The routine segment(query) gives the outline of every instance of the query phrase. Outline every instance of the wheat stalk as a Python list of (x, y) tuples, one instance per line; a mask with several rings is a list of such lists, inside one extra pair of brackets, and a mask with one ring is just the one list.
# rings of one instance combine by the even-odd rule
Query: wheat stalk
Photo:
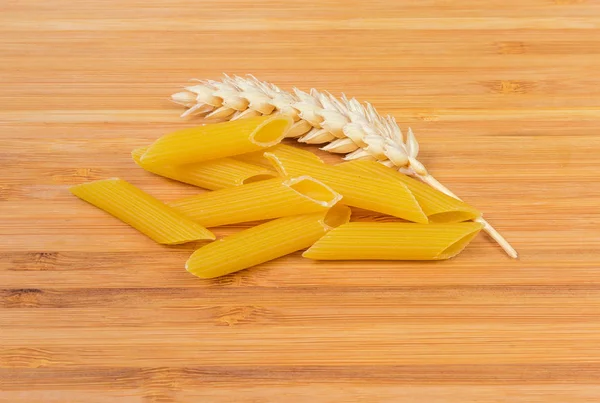
[[(292, 93), (284, 91), (273, 84), (261, 81), (250, 75), (246, 78), (225, 75), (222, 81), (208, 80), (196, 80), (197, 84), (185, 87), (184, 91), (172, 95), (173, 101), (188, 108), (181, 117), (196, 115), (209, 119), (220, 121), (232, 120), (275, 113), (284, 113), (290, 115), (295, 122), (285, 137), (297, 138), (299, 142), (311, 144), (326, 144), (321, 149), (333, 153), (346, 154), (344, 160), (365, 159), (374, 160), (419, 179), (436, 189), (458, 199), (456, 195), (435, 179), (418, 159), (419, 145), (410, 127), (404, 137), (393, 116), (381, 116), (370, 103), (362, 104), (354, 98), (348, 99), (343, 93), (339, 100), (327, 92), (320, 92), (312, 88), (309, 93), (294, 88)], [(484, 225), (484, 229), (511, 257), (516, 258), (518, 252), (483, 218), (475, 219)]]

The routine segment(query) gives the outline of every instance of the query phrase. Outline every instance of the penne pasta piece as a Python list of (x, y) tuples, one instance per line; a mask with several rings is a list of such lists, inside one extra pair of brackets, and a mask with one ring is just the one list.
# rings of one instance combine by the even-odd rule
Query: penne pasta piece
[(482, 228), (482, 224), (472, 222), (445, 224), (383, 223), (353, 222), (338, 227), (327, 233), (310, 248), (303, 253), (303, 257), (318, 260), (441, 260), (450, 258), (460, 253)]
[(335, 204), (343, 197), (329, 187), (307, 175), (294, 178), (278, 178), (252, 183), (245, 185), (208, 192), (175, 201), (169, 204), (172, 208), (189, 218), (207, 227), (212, 227), (236, 223), (277, 218), (287, 216), (325, 211)]
[(70, 191), (76, 196), (89, 203), (105, 211), (138, 230), (157, 242), (163, 244), (179, 244), (192, 241), (206, 239), (214, 240), (215, 236), (208, 230), (197, 223), (187, 218), (153, 197), (127, 182), (117, 178), (100, 180), (70, 187)]
[(228, 274), (266, 262), (308, 247), (333, 228), (348, 222), (350, 215), (350, 208), (339, 204), (324, 212), (280, 218), (237, 233), (233, 235), (202, 247), (192, 254), (185, 266), (187, 271), (196, 276), (203, 278), (212, 278)]
[(375, 161), (365, 161), (357, 160), (335, 165), (340, 169), (350, 172), (352, 171), (368, 173), (374, 177), (386, 177), (392, 180), (397, 180), (407, 185), (431, 223), (445, 223), (460, 222), (470, 220), (481, 217), (481, 213), (476, 209), (464, 202), (449, 196), (417, 180), (385, 166)]
[(284, 137), (286, 132), (292, 125), (292, 119), (286, 115), (272, 115), (238, 120), (222, 123), (212, 124), (180, 130), (163, 136), (151, 145), (141, 159), (142, 163), (151, 168), (158, 165), (180, 165), (205, 161), (252, 152), (267, 148), (279, 143)]
[(378, 212), (401, 218), (410, 221), (421, 223), (429, 223), (428, 219), (415, 198), (405, 184), (397, 180), (386, 177), (380, 177), (361, 172), (348, 171), (323, 163), (318, 157), (312, 158), (305, 154), (310, 152), (302, 150), (293, 153), (288, 150), (283, 151), (274, 149), (264, 153), (265, 157), (271, 161), (279, 173), (284, 176), (308, 175), (324, 183), (342, 195), (344, 204)]
[(277, 173), (266, 168), (250, 164), (231, 158), (226, 157), (215, 160), (176, 166), (172, 166), (152, 164), (144, 164), (141, 159), (148, 147), (143, 147), (134, 150), (132, 153), (133, 160), (141, 167), (148, 171), (171, 179), (201, 187), (207, 189), (213, 190), (237, 186), (262, 180), (276, 177)]

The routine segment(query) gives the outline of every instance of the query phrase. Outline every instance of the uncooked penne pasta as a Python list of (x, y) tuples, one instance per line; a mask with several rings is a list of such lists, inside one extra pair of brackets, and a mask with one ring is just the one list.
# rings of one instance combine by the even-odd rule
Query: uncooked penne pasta
[(382, 223), (381, 223), (353, 222), (338, 227), (327, 233), (310, 248), (303, 253), (303, 257), (318, 260), (441, 260), (453, 257), (462, 251), (471, 240), (476, 236), (483, 226), (479, 223), (471, 222), (447, 224)]
[(192, 241), (205, 239), (214, 240), (216, 236), (199, 224), (191, 220), (124, 180), (114, 178), (112, 179), (100, 180), (71, 187), (70, 191), (79, 198), (107, 212), (138, 230), (157, 242), (163, 244), (179, 244)]
[(288, 150), (282, 151), (274, 149), (264, 153), (265, 157), (270, 160), (281, 175), (286, 176), (308, 175), (328, 185), (343, 196), (343, 203), (347, 205), (374, 211), (419, 223), (429, 223), (427, 217), (406, 185), (400, 181), (391, 179), (385, 176), (381, 177), (359, 172), (349, 172), (321, 162), (318, 157), (312, 158), (302, 153), (309, 153), (303, 150), (299, 153), (292, 153)]
[(170, 166), (159, 164), (155, 164), (147, 165), (142, 162), (141, 158), (147, 149), (147, 146), (133, 150), (132, 154), (132, 158), (139, 166), (152, 173), (182, 182), (208, 189), (213, 190), (236, 186), (276, 177), (277, 173), (272, 170), (227, 157), (209, 161), (175, 166)]
[(417, 180), (374, 161), (357, 160), (336, 165), (336, 167), (347, 172), (364, 172), (374, 177), (386, 177), (392, 180), (397, 180), (406, 184), (429, 219), (431, 223), (445, 223), (460, 222), (474, 219), (481, 216), (481, 213), (473, 207), (462, 201), (449, 196)]
[(193, 253), (186, 264), (186, 270), (192, 274), (202, 278), (212, 278), (228, 274), (266, 262), (308, 247), (333, 228), (348, 222), (350, 215), (350, 208), (339, 204), (324, 212), (280, 218), (248, 229), (202, 247)]
[(151, 145), (141, 159), (143, 163), (151, 169), (157, 165), (180, 165), (200, 162), (252, 152), (267, 148), (279, 143), (293, 122), (289, 116), (283, 115), (271, 115), (237, 120), (228, 122), (207, 125), (180, 130), (163, 136)]
[(175, 201), (169, 204), (172, 208), (189, 218), (207, 227), (212, 227), (230, 224), (260, 220), (324, 211), (331, 207), (343, 197), (323, 183), (307, 176), (292, 178), (278, 178), (256, 182), (245, 185), (208, 192)]

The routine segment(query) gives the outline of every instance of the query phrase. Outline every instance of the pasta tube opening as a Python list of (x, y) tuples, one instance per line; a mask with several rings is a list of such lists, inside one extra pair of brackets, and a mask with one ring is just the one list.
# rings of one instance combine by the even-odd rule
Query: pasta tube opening
[(275, 178), (277, 175), (274, 173), (270, 174), (264, 173), (266, 174), (259, 174), (247, 177), (248, 178), (243, 179), (241, 184), (247, 184), (261, 181)]
[(435, 257), (435, 260), (441, 260), (448, 259), (452, 258), (460, 253), (475, 237), (481, 230), (482, 226), (477, 226), (472, 229), (471, 232), (466, 234), (452, 243), (445, 249)]
[(326, 185), (308, 176), (300, 176), (302, 177), (292, 178), (283, 183), (300, 195), (324, 207), (331, 207), (337, 203), (342, 197), (341, 195)]
[(351, 209), (344, 205), (340, 204), (336, 204), (327, 212), (323, 218), (322, 222), (326, 230), (331, 230), (349, 222), (351, 214)]
[(258, 151), (237, 155), (233, 157), (237, 160), (251, 164), (256, 165), (270, 169), (273, 169), (272, 163), (264, 157), (264, 152), (273, 148), (274, 147), (269, 147), (271, 148), (263, 149)]
[(288, 174), (285, 168), (285, 164), (281, 161), (279, 157), (271, 152), (266, 152), (263, 154), (265, 159), (271, 163), (272, 167), (276, 170), (279, 175), (284, 176), (288, 176)]
[(265, 148), (278, 144), (285, 136), (285, 134), (290, 127), (291, 119), (280, 118), (287, 115), (277, 115), (279, 118), (268, 120), (263, 123), (256, 128), (249, 138), (251, 142)]
[(324, 164), (324, 161), (318, 156), (309, 150), (303, 149), (285, 144), (280, 143), (275, 146), (270, 148), (263, 151), (263, 158), (265, 153), (269, 153), (272, 155), (284, 157), (290, 159), (297, 161), (303, 161), (307, 163)]
[(478, 215), (470, 211), (449, 211), (445, 212), (428, 215), (428, 217), (431, 223), (455, 223), (467, 221), (472, 220), (478, 217)]
[(315, 168), (319, 167), (326, 169), (331, 166), (326, 164), (316, 155), (310, 151), (291, 146), (284, 144), (280, 144), (265, 150), (262, 153), (263, 159), (268, 163), (270, 168), (275, 169), (281, 176), (292, 176), (297, 175), (298, 168), (299, 169), (310, 167)]

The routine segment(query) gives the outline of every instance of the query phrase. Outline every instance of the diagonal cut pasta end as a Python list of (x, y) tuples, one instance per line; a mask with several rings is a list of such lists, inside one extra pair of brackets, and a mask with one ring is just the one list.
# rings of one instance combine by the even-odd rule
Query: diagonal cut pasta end
[(249, 176), (243, 179), (239, 185), (243, 185), (258, 182), (275, 178), (277, 175), (274, 173), (264, 172), (266, 173), (262, 173)]
[(132, 158), (137, 165), (143, 168), (145, 168), (144, 167), (142, 163), (142, 156), (145, 154), (149, 147), (147, 146), (143, 146), (145, 147), (140, 147), (133, 150), (131, 153)]
[(265, 152), (264, 154), (264, 158), (268, 160), (279, 175), (284, 177), (286, 176), (290, 176), (288, 172), (287, 172), (285, 168), (285, 164), (281, 161), (280, 157), (275, 154), (276, 153), (269, 152)]
[(342, 204), (336, 204), (330, 209), (326, 212), (321, 222), (325, 230), (329, 231), (333, 229), (349, 222), (351, 215), (351, 210), (349, 207)]
[(477, 235), (481, 230), (483, 228), (483, 224), (477, 223), (461, 223), (462, 228), (466, 228), (466, 231), (458, 238), (453, 241), (442, 250), (438, 255), (434, 257), (434, 260), (442, 260), (449, 259), (454, 257), (464, 250), (464, 249)]
[(288, 179), (283, 182), (283, 185), (288, 187), (303, 197), (321, 206), (328, 208), (334, 206), (343, 197), (328, 186), (307, 175)]
[(292, 118), (286, 115), (276, 115), (271, 119), (267, 120), (261, 124), (250, 134), (249, 139), (252, 143), (262, 148), (270, 147), (280, 143), (285, 136), (286, 132), (290, 129), (293, 123)]
[(263, 157), (281, 176), (294, 176), (295, 172), (289, 172), (286, 167), (294, 166), (296, 168), (305, 167), (322, 168), (326, 167), (325, 163), (316, 155), (312, 152), (294, 147), (284, 144), (279, 144), (276, 146), (268, 149), (263, 152)]
[[(459, 207), (463, 209), (459, 210), (442, 212), (429, 215), (428, 216), (430, 223), (455, 223), (468, 221), (473, 220), (480, 217), (480, 213), (474, 209), (469, 209), (469, 206), (465, 207)], [(420, 204), (423, 205), (423, 203)]]

